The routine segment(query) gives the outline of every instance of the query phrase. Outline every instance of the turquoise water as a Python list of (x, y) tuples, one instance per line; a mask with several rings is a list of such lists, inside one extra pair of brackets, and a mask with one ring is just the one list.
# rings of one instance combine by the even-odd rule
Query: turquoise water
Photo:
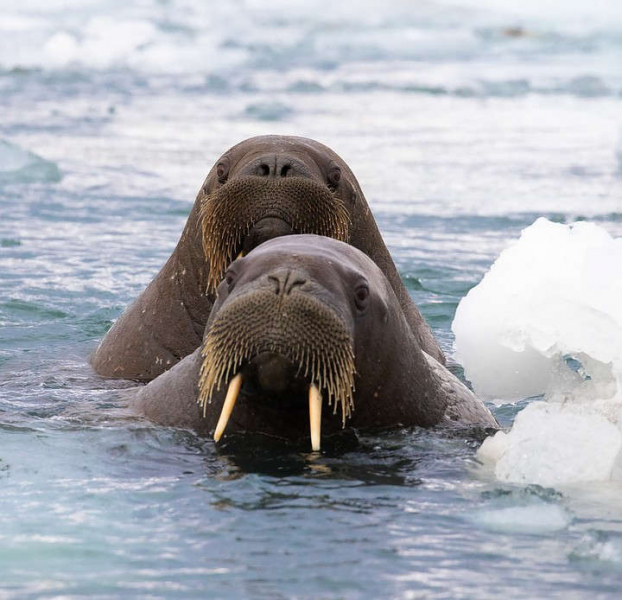
[[(520, 231), (542, 215), (559, 222), (592, 219), (616, 236), (622, 235), (622, 13), (612, 2), (533, 2), (473, 1), (322, 3), (313, 6), (253, 2), (207, 3), (147, 1), (131, 6), (113, 1), (0, 4), (0, 584), (0, 598), (59, 597), (360, 598), (618, 597), (622, 580), (622, 518), (619, 483), (595, 484), (558, 489), (502, 484), (478, 465), (474, 455), (485, 433), (459, 435), (414, 429), (338, 440), (318, 458), (293, 449), (230, 441), (222, 450), (188, 432), (155, 427), (127, 411), (133, 383), (102, 380), (88, 366), (87, 357), (121, 311), (143, 289), (173, 250), (197, 191), (214, 160), (232, 144), (257, 133), (285, 133), (313, 137), (336, 149), (357, 175), (406, 284), (449, 356), (452, 352), (451, 322), (458, 302)], [(492, 407), (505, 427), (531, 398)]]

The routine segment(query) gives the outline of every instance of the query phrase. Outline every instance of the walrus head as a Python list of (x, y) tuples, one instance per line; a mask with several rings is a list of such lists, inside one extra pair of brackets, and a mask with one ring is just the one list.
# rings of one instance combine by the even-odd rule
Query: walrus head
[(209, 267), (207, 291), (213, 293), (229, 265), (237, 256), (246, 254), (266, 240), (285, 235), (311, 233), (349, 242), (351, 221), (348, 205), (355, 195), (355, 183), (349, 173), (343, 172), (338, 156), (335, 161), (322, 150), (300, 138), (284, 138), (266, 135), (265, 138), (253, 138), (234, 147), (219, 159), (209, 175), (200, 193), (200, 219), (203, 248)]
[[(242, 397), (243, 414), (238, 420), (243, 428), (250, 412), (255, 419), (272, 419), (275, 433), (279, 435), (285, 422), (288, 428), (296, 420), (300, 423), (308, 407), (312, 447), (319, 450), (322, 425), (323, 397), (336, 414), (340, 408), (341, 418), (336, 421), (343, 427), (354, 409), (356, 363), (357, 319), (368, 310), (370, 287), (365, 275), (344, 260), (338, 251), (348, 247), (338, 242), (314, 236), (296, 236), (285, 240), (273, 240), (254, 250), (248, 257), (237, 260), (228, 268), (225, 279), (218, 287), (216, 301), (207, 325), (202, 350), (203, 361), (200, 375), (198, 400), (205, 414), (214, 394), (221, 388), (228, 388), (215, 432), (215, 439), (219, 440), (231, 415), (238, 396)], [(335, 425), (333, 416), (326, 427), (334, 431)], [(318, 248), (318, 240), (323, 240), (323, 248)]]
[[(380, 426), (413, 421), (426, 426), (436, 421), (444, 407), (425, 392), (413, 403), (404, 381), (414, 364), (422, 366), (425, 360), (405, 320), (402, 310), (388, 281), (371, 259), (352, 247), (336, 240), (314, 235), (296, 235), (268, 241), (231, 264), (217, 290), (216, 301), (207, 324), (201, 351), (202, 361), (198, 384), (198, 402), (206, 419), (205, 430), (215, 430), (214, 437), (218, 442), (228, 424), (236, 430), (259, 432), (278, 437), (300, 439), (310, 427), (312, 449), (319, 449), (322, 432), (331, 434), (344, 427), (349, 419), (365, 424), (376, 423)], [(417, 385), (426, 384), (427, 371), (421, 367)], [(324, 401), (333, 409), (321, 415)]]

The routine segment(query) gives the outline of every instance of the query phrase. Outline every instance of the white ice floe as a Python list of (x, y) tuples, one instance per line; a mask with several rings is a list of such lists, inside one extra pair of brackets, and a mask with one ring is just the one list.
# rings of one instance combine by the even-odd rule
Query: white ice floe
[(546, 402), (534, 401), (521, 412), (509, 433), (501, 432), (486, 440), (479, 452), (479, 457), (493, 466), (497, 478), (506, 481), (552, 485), (616, 478), (620, 476), (622, 439), (622, 238), (612, 238), (605, 230), (593, 223), (580, 222), (567, 226), (541, 218), (523, 232), (519, 241), (502, 253), (481, 282), (460, 302), (452, 327), (456, 337), (456, 351), (476, 391), (484, 396), (506, 400), (544, 394)]

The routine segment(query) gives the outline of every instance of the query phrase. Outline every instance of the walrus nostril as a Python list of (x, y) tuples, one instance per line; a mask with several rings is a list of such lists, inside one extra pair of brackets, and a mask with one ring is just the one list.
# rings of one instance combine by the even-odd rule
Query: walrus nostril
[(259, 176), (266, 177), (270, 176), (283, 178), (293, 175), (295, 170), (292, 164), (288, 162), (282, 165), (279, 165), (280, 161), (275, 158), (274, 165), (270, 165), (268, 161), (264, 160), (256, 167), (256, 171)]
[(269, 280), (274, 283), (276, 295), (289, 295), (295, 287), (300, 287), (308, 280), (299, 272), (294, 269), (283, 269), (267, 276)]

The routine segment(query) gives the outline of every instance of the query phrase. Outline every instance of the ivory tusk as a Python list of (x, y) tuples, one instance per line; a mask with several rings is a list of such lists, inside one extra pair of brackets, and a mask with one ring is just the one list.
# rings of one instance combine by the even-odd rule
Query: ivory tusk
[(321, 424), (322, 402), (321, 392), (320, 391), (315, 384), (311, 384), (309, 391), (309, 406), (310, 428), (312, 451), (319, 451), (321, 443)]
[(245, 253), (243, 249), (238, 255), (236, 258), (236, 260), (244, 257), (245, 255)]
[(234, 407), (236, 401), (242, 384), (242, 374), (239, 373), (230, 381), (223, 407), (214, 434), (214, 439), (217, 443), (223, 434)]

